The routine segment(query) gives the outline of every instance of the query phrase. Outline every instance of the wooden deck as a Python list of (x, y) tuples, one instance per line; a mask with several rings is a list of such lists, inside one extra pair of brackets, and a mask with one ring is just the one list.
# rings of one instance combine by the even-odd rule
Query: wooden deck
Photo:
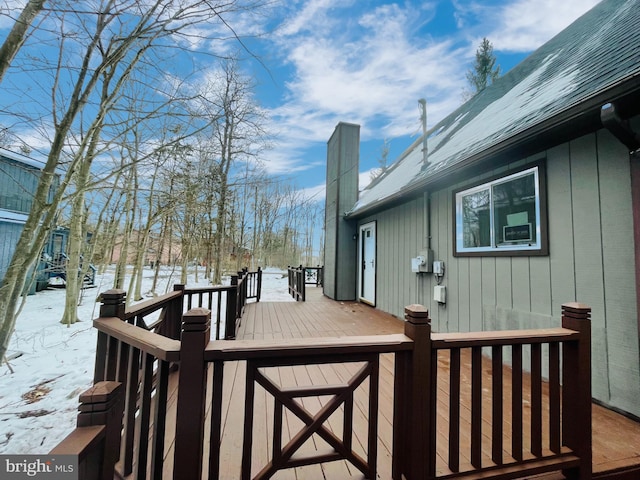
[[(307, 288), (307, 302), (287, 303), (264, 302), (248, 304), (239, 331), (238, 339), (281, 339), (402, 333), (403, 321), (362, 304), (347, 302), (335, 302), (323, 297), (319, 288)], [(640, 424), (594, 404), (593, 409), (593, 479), (629, 480), (640, 478)], [(240, 479), (244, 424), (245, 362), (229, 362), (225, 364), (224, 385), (223, 430), (221, 449), (221, 479)], [(378, 428), (378, 478), (391, 479), (392, 412), (394, 356), (386, 353), (380, 359), (380, 390)], [(355, 364), (330, 364), (269, 368), (263, 372), (282, 387), (344, 383), (359, 367)], [(256, 388), (253, 435), (252, 475), (257, 474), (270, 459), (273, 442), (273, 398), (260, 388)], [(277, 472), (275, 479), (333, 479), (364, 478), (357, 469), (344, 460)], [(353, 448), (363, 457), (367, 447), (367, 426), (368, 398), (366, 385), (355, 392)], [(447, 380), (448, 357), (439, 354), (438, 367), (441, 372), (438, 388), (438, 405), (444, 409), (449, 407), (444, 399), (448, 393)], [(283, 444), (293, 437), (305, 424), (287, 410), (283, 420)], [(168, 418), (164, 478), (170, 478), (174, 467), (169, 463), (173, 456), (173, 418)], [(461, 394), (461, 443), (463, 447), (470, 426), (465, 424), (465, 416), (470, 400), (470, 394), (463, 386)], [(300, 450), (302, 455), (327, 450), (327, 444), (315, 434)], [(304, 408), (314, 415), (329, 399), (322, 397), (308, 397), (301, 400)], [(343, 410), (339, 410), (328, 419), (327, 427), (338, 435), (342, 432)], [(437, 444), (445, 446), (448, 428), (439, 414)], [(449, 471), (438, 447), (437, 472), (442, 473)], [(489, 443), (483, 450), (483, 462), (491, 463)], [(535, 477), (550, 480), (565, 478), (559, 473)], [(487, 377), (482, 385), (490, 385), (490, 365), (482, 370)], [(509, 429), (505, 429), (504, 443), (505, 453), (511, 444), (508, 434)], [(510, 412), (504, 411), (504, 422), (510, 422)], [(175, 390), (170, 396), (170, 405), (175, 406)], [(488, 407), (487, 418), (491, 415), (489, 402), (482, 402)], [(463, 355), (462, 364), (470, 363)], [(205, 457), (210, 445), (205, 444)], [(485, 392), (490, 399), (490, 391), (486, 387)], [(483, 432), (491, 428), (483, 424)], [(173, 377), (170, 383), (178, 384)]]

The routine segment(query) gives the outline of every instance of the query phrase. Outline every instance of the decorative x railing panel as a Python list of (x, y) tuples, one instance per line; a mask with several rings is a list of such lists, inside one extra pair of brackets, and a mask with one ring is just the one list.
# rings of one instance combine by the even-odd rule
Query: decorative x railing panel
[[(364, 356), (360, 355), (347, 359), (341, 358), (341, 362), (363, 362), (364, 364), (346, 383), (335, 385), (317, 385), (285, 388), (278, 385), (260, 369), (264, 367), (277, 367), (335, 362), (335, 359), (314, 358), (306, 360), (302, 358), (290, 358), (275, 360), (247, 360), (245, 420), (242, 472), (242, 479), (251, 479), (251, 467), (254, 393), (256, 382), (274, 397), (273, 444), (271, 461), (260, 470), (254, 479), (269, 479), (279, 470), (302, 466), (341, 460), (349, 461), (368, 478), (376, 478), (377, 442), (377, 416), (378, 394), (379, 355), (373, 354)], [(368, 377), (369, 384), (368, 448), (366, 461), (352, 449), (353, 428), (354, 392)], [(304, 426), (282, 447), (283, 414), (285, 407), (303, 422)], [(320, 452), (316, 455), (294, 455), (315, 433), (334, 450), (327, 453)], [(328, 428), (325, 423), (342, 406), (343, 422), (342, 439)], [(315, 414), (311, 412), (299, 400), (306, 397), (330, 397)]]

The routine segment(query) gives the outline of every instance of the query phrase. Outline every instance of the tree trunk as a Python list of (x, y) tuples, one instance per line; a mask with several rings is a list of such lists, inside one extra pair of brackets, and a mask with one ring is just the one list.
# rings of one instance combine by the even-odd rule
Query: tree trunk
[(1, 82), (13, 59), (23, 44), (26, 37), (26, 33), (35, 18), (43, 8), (44, 4), (46, 0), (29, 0), (27, 4), (23, 9), (20, 15), (0, 48), (0, 82)]

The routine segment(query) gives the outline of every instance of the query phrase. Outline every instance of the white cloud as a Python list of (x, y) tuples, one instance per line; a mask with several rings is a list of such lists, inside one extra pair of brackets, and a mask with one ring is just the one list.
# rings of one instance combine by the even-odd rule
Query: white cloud
[(286, 103), (270, 112), (278, 129), (286, 135), (288, 147), (296, 146), (303, 148), (311, 142), (326, 142), (338, 121), (346, 121), (362, 125), (362, 139), (392, 137), (418, 132), (419, 127), (418, 98), (427, 97), (430, 105), (430, 123), (434, 123), (459, 105), (464, 76), (459, 67), (462, 53), (450, 39), (436, 41), (427, 36), (413, 36), (417, 31), (433, 18), (434, 10), (431, 3), (416, 5), (408, 3), (401, 7), (396, 4), (384, 5), (363, 13), (348, 9), (349, 3), (326, 0), (315, 0), (306, 3), (305, 7), (279, 30), (277, 46), (295, 72), (286, 84), (287, 92)]
[(459, 28), (465, 27), (469, 29), (470, 33), (475, 37), (473, 53), (481, 37), (488, 37), (492, 42), (496, 50), (507, 52), (529, 52), (535, 50), (565, 28), (583, 14), (595, 6), (601, 0), (522, 0), (506, 1), (501, 5), (488, 5), (477, 1), (457, 0), (455, 5)]
[(428, 102), (428, 124), (433, 125), (460, 105), (466, 84), (465, 75), (480, 38), (489, 36), (497, 52), (526, 52), (534, 50), (596, 4), (597, 0), (537, 0), (508, 0), (497, 2), (474, 0), (454, 0), (455, 16), (459, 29), (437, 37), (430, 34), (430, 25), (441, 3), (409, 1), (401, 3), (387, 3), (363, 12), (360, 1), (310, 0), (288, 5), (290, 15), (277, 31), (274, 48), (293, 73), (287, 80), (284, 103), (270, 112), (280, 134), (277, 148), (269, 154), (269, 166), (278, 172), (304, 169), (324, 161), (324, 158), (308, 160), (305, 156), (308, 147), (326, 142), (338, 121), (361, 124), (361, 140), (389, 138), (418, 134), (420, 129), (417, 99), (424, 97)]

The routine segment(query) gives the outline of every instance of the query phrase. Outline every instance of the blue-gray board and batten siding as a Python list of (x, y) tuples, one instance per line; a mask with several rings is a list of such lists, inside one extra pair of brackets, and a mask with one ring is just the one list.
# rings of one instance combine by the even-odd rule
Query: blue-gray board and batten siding
[[(375, 220), (377, 229), (377, 307), (402, 318), (404, 306), (418, 302), (428, 307), (435, 331), (444, 332), (541, 328), (560, 325), (560, 304), (570, 301), (584, 302), (592, 306), (592, 359), (593, 397), (603, 403), (640, 417), (640, 382), (633, 229), (629, 151), (608, 132), (603, 129), (533, 155), (449, 186), (357, 220), (361, 225)], [(488, 178), (539, 159), (545, 159), (548, 213), (549, 256), (496, 257), (455, 257), (453, 251), (453, 191), (472, 182)], [(411, 273), (410, 260), (428, 245), (427, 207), (430, 203), (431, 243), (435, 260), (444, 260), (446, 269), (442, 283), (447, 289), (447, 302), (442, 306), (432, 299), (436, 281), (432, 274)]]
[(14, 250), (23, 228), (23, 224), (14, 222), (4, 221), (0, 220), (0, 279), (4, 278), (6, 272), (13, 254)]

